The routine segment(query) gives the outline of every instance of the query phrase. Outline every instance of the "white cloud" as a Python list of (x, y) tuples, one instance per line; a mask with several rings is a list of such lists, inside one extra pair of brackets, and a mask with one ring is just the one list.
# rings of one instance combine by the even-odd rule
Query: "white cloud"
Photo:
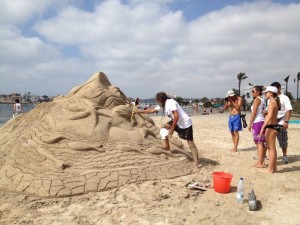
[[(51, 84), (51, 94), (66, 92), (74, 85), (83, 82), (93, 73), (100, 70), (106, 73), (113, 84), (120, 87), (128, 96), (151, 97), (158, 91), (164, 90), (178, 95), (196, 97), (219, 97), (233, 87), (237, 88), (236, 74), (245, 71), (249, 78), (245, 82), (268, 84), (275, 80), (282, 81), (289, 74), (295, 76), (299, 69), (299, 53), (300, 27), (296, 25), (300, 18), (300, 4), (281, 5), (270, 2), (258, 2), (241, 4), (236, 6), (229, 6), (217, 11), (206, 14), (192, 21), (186, 21), (181, 11), (172, 11), (168, 6), (169, 1), (130, 1), (126, 4), (114, 0), (110, 1), (101, 1), (95, 6), (93, 11), (87, 11), (73, 4), (60, 8), (55, 15), (47, 19), (40, 18), (35, 24), (33, 28), (38, 35), (30, 37), (24, 36), (13, 20), (5, 24), (0, 33), (0, 47), (6, 51), (0, 53), (1, 61), (5, 63), (0, 70), (1, 82), (3, 74), (11, 74), (14, 66), (26, 74), (22, 79), (30, 85), (30, 78), (34, 77), (36, 81), (35, 88), (42, 86), (44, 91), (48, 86), (39, 85), (38, 81), (42, 80), (47, 84)], [(79, 55), (64, 55), (64, 47), (78, 48)], [(33, 9), (29, 6), (27, 20), (33, 12), (40, 12), (46, 9), (40, 6)], [(289, 87), (295, 89), (295, 85), (291, 83)], [(21, 22), (26, 17), (15, 20)]]
[(2, 66), (11, 64), (15, 65), (19, 65), (25, 66), (32, 63), (37, 62), (42, 62), (46, 60), (50, 60), (59, 56), (60, 54), (58, 50), (52, 46), (45, 43), (38, 37), (24, 37), (19, 30), (14, 27), (0, 27), (0, 39), (1, 37), (0, 46), (1, 51), (0, 54), (1, 61), (0, 63)]
[(45, 9), (52, 4), (53, 4), (54, 0), (29, 0), (31, 1), (25, 0), (0, 0), (0, 22), (4, 22), (16, 24), (21, 23), (29, 19), (35, 14), (39, 14), (43, 13)]
[(165, 12), (158, 4), (148, 3), (141, 5), (136, 5), (132, 7), (122, 4), (118, 1), (106, 1), (97, 6), (94, 12), (87, 12), (71, 6), (64, 10), (55, 18), (39, 22), (35, 27), (37, 32), (44, 37), (54, 42), (73, 45), (74, 44), (84, 45), (97, 44), (99, 45), (103, 42), (114, 43), (125, 43), (149, 44), (153, 45), (158, 39), (160, 43), (169, 44), (177, 40), (176, 35), (178, 35), (183, 24), (181, 12)]

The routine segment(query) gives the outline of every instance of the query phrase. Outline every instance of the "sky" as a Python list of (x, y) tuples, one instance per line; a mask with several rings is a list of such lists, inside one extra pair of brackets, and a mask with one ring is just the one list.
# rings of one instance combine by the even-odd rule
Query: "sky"
[(59, 0), (0, 0), (0, 94), (31, 92), (40, 95), (54, 96), (67, 94), (74, 86), (82, 85), (96, 72), (105, 72), (113, 86), (119, 87), (128, 97), (151, 98), (160, 91), (183, 97), (200, 98), (224, 97), (229, 89), (238, 89), (237, 73), (244, 72), (248, 78), (242, 82), (241, 89), (249, 83), (268, 85), (274, 81), (285, 83), (284, 79), (290, 74), (288, 89), (296, 98), (296, 84), (294, 80), (300, 69), (300, 1), (286, 0), (261, 1), (213, 0)]

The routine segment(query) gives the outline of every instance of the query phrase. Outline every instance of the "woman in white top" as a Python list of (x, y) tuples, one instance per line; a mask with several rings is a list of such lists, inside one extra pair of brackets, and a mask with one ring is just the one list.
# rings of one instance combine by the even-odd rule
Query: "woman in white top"
[[(169, 131), (169, 135), (173, 135), (174, 131), (176, 131), (181, 139), (187, 140), (190, 149), (195, 163), (194, 166), (194, 172), (199, 171), (199, 165), (198, 150), (193, 140), (193, 132), (192, 121), (191, 119), (174, 99), (170, 99), (165, 92), (160, 92), (156, 94), (156, 101), (161, 105), (154, 108), (143, 110), (138, 110), (133, 113), (154, 113), (158, 112), (162, 107), (163, 111), (163, 114), (171, 118), (171, 120), (163, 126)], [(165, 144), (163, 149), (170, 151), (170, 146), (168, 137), (165, 137)]]
[(22, 106), (18, 98), (17, 100), (16, 98), (15, 103), (13, 107), (13, 116), (15, 116), (21, 113), (22, 111)]
[(249, 127), (248, 126), (249, 131), (252, 131), (254, 141), (257, 146), (258, 156), (258, 162), (253, 166), (259, 168), (264, 167), (264, 160), (266, 152), (265, 143), (266, 142), (264, 134), (260, 135), (261, 130), (265, 120), (263, 112), (266, 107), (266, 105), (265, 101), (262, 97), (261, 98), (263, 89), (262, 86), (254, 86), (252, 90), (252, 95), (254, 100), (252, 105), (251, 108), (252, 113), (250, 118)]

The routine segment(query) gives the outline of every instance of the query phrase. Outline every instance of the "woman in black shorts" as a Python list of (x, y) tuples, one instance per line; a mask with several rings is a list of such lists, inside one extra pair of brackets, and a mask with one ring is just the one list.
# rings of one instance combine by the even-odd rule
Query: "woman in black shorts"
[(278, 110), (280, 110), (280, 103), (278, 98), (277, 97), (277, 88), (272, 86), (268, 86), (266, 90), (264, 91), (263, 92), (268, 100), (269, 100), (268, 107), (268, 114), (267, 114), (263, 125), (260, 134), (262, 135), (265, 129), (265, 136), (268, 148), (269, 154), (269, 161), (268, 168), (265, 170), (261, 170), (260, 172), (268, 173), (271, 174), (277, 171), (277, 162), (276, 139), (277, 135), (279, 126), (278, 125), (277, 118)]

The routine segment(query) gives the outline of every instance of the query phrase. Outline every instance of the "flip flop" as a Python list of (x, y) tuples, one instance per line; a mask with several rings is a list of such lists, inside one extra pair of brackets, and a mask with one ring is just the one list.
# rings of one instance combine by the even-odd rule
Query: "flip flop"
[(207, 191), (208, 189), (204, 187), (200, 186), (198, 182), (194, 182), (194, 183), (188, 185), (188, 187), (196, 189), (203, 191)]

